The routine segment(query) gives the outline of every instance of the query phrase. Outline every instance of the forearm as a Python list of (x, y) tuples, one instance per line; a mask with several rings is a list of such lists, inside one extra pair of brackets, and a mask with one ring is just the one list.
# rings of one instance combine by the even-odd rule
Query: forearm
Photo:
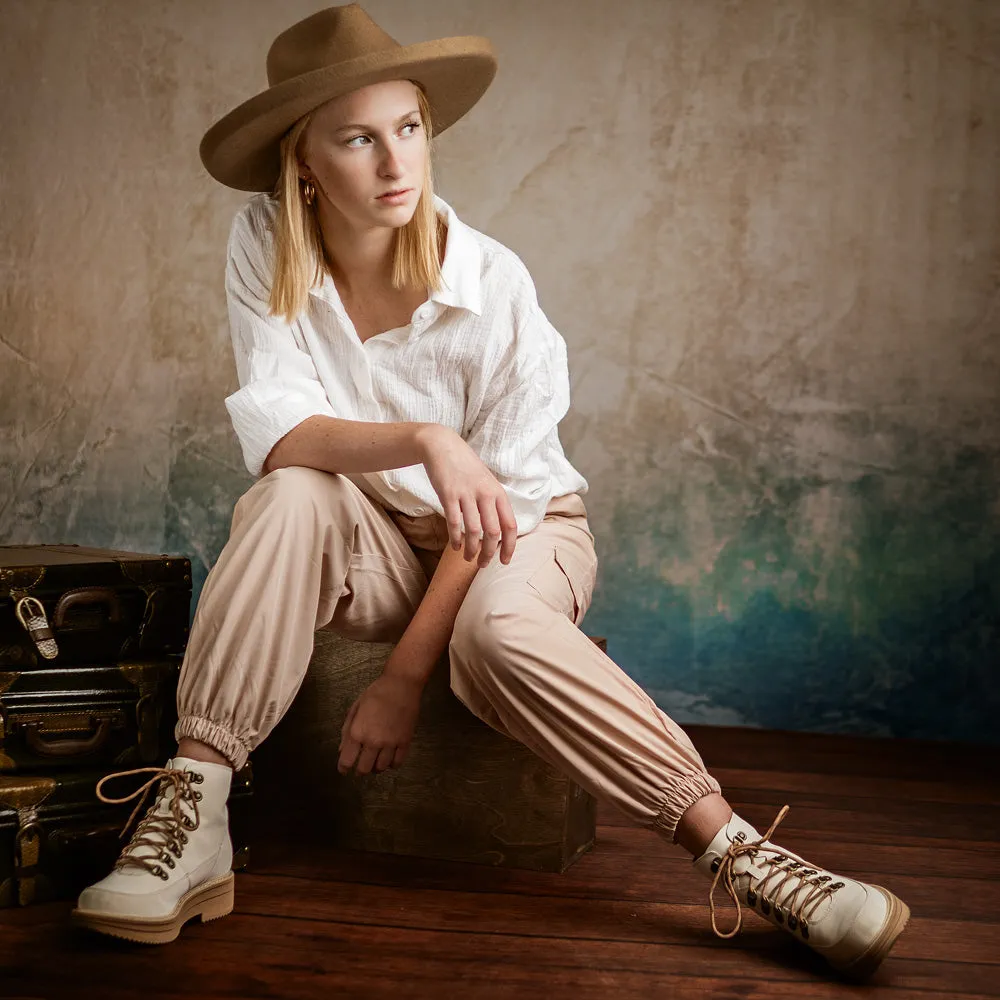
[(422, 463), (426, 457), (429, 440), (437, 426), (429, 423), (407, 422), (387, 423), (356, 421), (318, 415), (306, 418), (275, 444), (264, 463), (262, 475), (286, 466), (305, 466), (333, 473), (362, 473), (401, 468)]
[(384, 673), (400, 675), (424, 684), (448, 646), (458, 613), (478, 570), (477, 561), (466, 561), (461, 550), (456, 551), (449, 546), (444, 551), (423, 599), (402, 637), (392, 653), (384, 669)]

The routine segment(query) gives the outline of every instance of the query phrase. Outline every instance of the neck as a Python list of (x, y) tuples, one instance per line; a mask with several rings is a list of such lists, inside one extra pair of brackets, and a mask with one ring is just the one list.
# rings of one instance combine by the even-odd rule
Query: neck
[(349, 290), (388, 286), (391, 282), (395, 229), (388, 227), (373, 227), (365, 229), (358, 229), (352, 226), (348, 219), (326, 202), (317, 202), (317, 217), (328, 262), (336, 275)]

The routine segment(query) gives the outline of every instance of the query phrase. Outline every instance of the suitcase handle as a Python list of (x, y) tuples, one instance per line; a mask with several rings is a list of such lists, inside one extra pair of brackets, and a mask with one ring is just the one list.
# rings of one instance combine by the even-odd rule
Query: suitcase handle
[(110, 623), (117, 624), (122, 620), (122, 609), (118, 594), (112, 589), (104, 587), (84, 587), (65, 592), (60, 598), (56, 606), (53, 616), (53, 627), (57, 629), (64, 626), (68, 611), (75, 605), (88, 604), (96, 604), (105, 605), (108, 609)]
[(57, 757), (67, 757), (82, 756), (100, 749), (107, 740), (111, 730), (112, 720), (110, 716), (91, 717), (91, 723), (98, 722), (95, 731), (88, 737), (77, 739), (73, 738), (69, 739), (47, 740), (44, 733), (44, 724), (40, 722), (32, 722), (25, 724), (25, 739), (31, 750), (38, 756)]

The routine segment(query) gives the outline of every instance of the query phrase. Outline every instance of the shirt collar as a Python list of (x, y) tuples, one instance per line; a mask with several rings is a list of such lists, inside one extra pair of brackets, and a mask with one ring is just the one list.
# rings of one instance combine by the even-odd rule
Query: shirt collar
[[(444, 219), (448, 227), (444, 258), (442, 264), (442, 288), (432, 293), (430, 299), (443, 305), (463, 308), (481, 316), (481, 249), (471, 230), (458, 217), (450, 205), (436, 194), (433, 202), (438, 215)], [(340, 304), (339, 294), (330, 275), (324, 271), (321, 281), (310, 288), (309, 293), (332, 303)]]
[(443, 287), (431, 294), (431, 300), (447, 305), (465, 308), (477, 315), (481, 315), (481, 252), (479, 244), (468, 227), (461, 222), (452, 208), (440, 196), (434, 195), (435, 207), (439, 215), (444, 217), (448, 227), (448, 232), (442, 269)]

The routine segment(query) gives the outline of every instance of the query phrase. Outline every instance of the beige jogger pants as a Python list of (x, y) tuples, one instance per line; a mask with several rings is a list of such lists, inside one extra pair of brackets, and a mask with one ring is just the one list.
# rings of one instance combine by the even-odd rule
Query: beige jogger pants
[[(397, 642), (421, 601), (433, 569), (448, 540), (445, 520), (437, 514), (416, 518), (383, 509), (345, 477), (307, 468), (279, 468), (256, 482), (236, 503), (230, 537), (202, 590), (180, 676), (176, 736), (194, 738), (215, 748), (239, 769), (291, 704), (307, 670), (316, 629), (328, 628), (353, 639)], [(498, 557), (478, 572), (457, 617), (450, 645), (451, 689), (469, 709), (495, 729), (519, 741), (602, 800), (610, 801), (631, 818), (672, 839), (679, 818), (694, 801), (720, 789), (686, 735), (636, 684), (577, 628), (589, 606), (598, 565), (582, 499), (575, 494), (553, 499), (540, 526), (518, 539), (511, 564), (503, 567)]]

